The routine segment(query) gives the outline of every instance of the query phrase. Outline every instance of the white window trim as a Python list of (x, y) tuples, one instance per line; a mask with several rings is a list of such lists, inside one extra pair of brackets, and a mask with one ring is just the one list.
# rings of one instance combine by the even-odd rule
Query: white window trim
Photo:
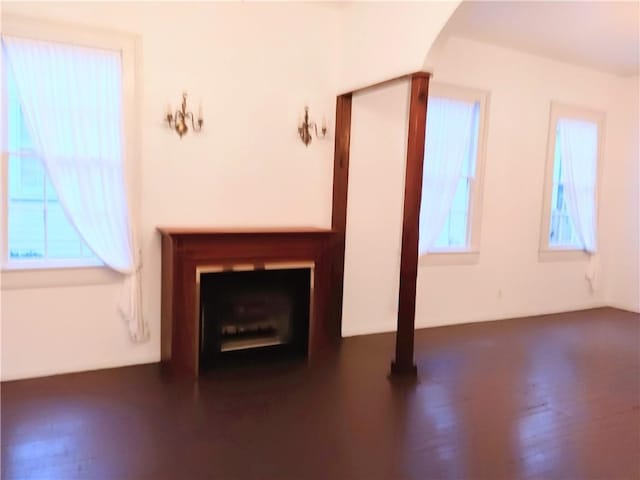
[(9, 290), (19, 290), (43, 288), (95, 285), (116, 283), (122, 281), (122, 274), (103, 266), (84, 266), (82, 267), (69, 267), (56, 269), (50, 268), (43, 269), (39, 268), (25, 269), (10, 271), (3, 271), (2, 276), (2, 291)]
[[(140, 208), (139, 188), (141, 148), (140, 142), (141, 128), (140, 122), (141, 88), (141, 40), (139, 36), (128, 33), (63, 23), (45, 21), (10, 15), (2, 15), (0, 32), (9, 36), (22, 37), (36, 40), (65, 43), (88, 47), (120, 51), (122, 62), (123, 144), (125, 163), (124, 171), (128, 198), (133, 226), (138, 224)], [(0, 238), (1, 272), (0, 283), (2, 290), (18, 288), (38, 288), (52, 286), (110, 283), (118, 280), (119, 275), (104, 265), (96, 266), (96, 259), (72, 259), (60, 261), (52, 259), (40, 261), (10, 261), (8, 257), (8, 244), (7, 231), (8, 153), (5, 148), (7, 135), (6, 126), (0, 129), (0, 144), (2, 148), (1, 165), (2, 181), (0, 185), (0, 219), (3, 223)], [(7, 97), (2, 81), (1, 117), (6, 119)]]
[(469, 102), (479, 102), (480, 106), (476, 166), (476, 175), (471, 194), (468, 222), (468, 247), (464, 248), (457, 247), (432, 251), (422, 254), (419, 258), (419, 265), (465, 265), (478, 263), (480, 254), (481, 221), (486, 157), (486, 146), (488, 129), (490, 93), (484, 90), (437, 82), (431, 82), (429, 86), (429, 96), (446, 97)]
[(590, 121), (596, 123), (598, 128), (598, 150), (597, 155), (595, 195), (596, 223), (596, 231), (599, 224), (599, 192), (601, 183), (605, 132), (605, 114), (600, 111), (583, 107), (575, 106), (552, 101), (550, 108), (549, 124), (543, 193), (543, 208), (541, 218), (541, 231), (539, 243), (539, 261), (543, 262), (552, 261), (561, 261), (584, 260), (588, 259), (590, 255), (585, 250), (569, 246), (550, 246), (548, 241), (550, 225), (553, 175), (555, 158), (556, 130), (557, 123), (560, 118), (569, 118)]

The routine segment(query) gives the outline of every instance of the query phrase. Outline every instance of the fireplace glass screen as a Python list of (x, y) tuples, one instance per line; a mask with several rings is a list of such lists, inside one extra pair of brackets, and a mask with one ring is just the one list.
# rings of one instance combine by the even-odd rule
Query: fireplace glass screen
[(310, 305), (310, 292), (311, 270), (306, 268), (220, 272), (200, 274), (200, 364), (204, 367), (245, 358), (289, 356), (294, 355), (306, 356)]

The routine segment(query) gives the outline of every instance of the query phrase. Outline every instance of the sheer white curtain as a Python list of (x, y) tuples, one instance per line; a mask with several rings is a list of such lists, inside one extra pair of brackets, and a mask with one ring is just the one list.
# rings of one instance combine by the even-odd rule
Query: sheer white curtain
[(583, 249), (591, 255), (585, 275), (592, 290), (596, 290), (598, 286), (599, 257), (596, 253), (597, 248), (596, 229), (596, 200), (595, 196), (596, 188), (598, 140), (598, 127), (596, 123), (581, 120), (569, 119), (559, 119), (557, 126), (557, 140), (560, 144), (561, 157), (563, 162), (562, 177), (568, 210), (576, 233)]
[(148, 329), (141, 312), (140, 262), (132, 227), (124, 176), (122, 112), (122, 72), (119, 52), (3, 36), (2, 41), (8, 63), (16, 80), (18, 94), (26, 122), (64, 211), (85, 242), (106, 265), (125, 275), (122, 295), (119, 309), (128, 325), (132, 339), (139, 341), (148, 339)]
[(449, 213), (462, 172), (463, 165), (468, 156), (472, 139), (472, 127), (474, 108), (473, 103), (438, 97), (431, 97), (428, 101), (426, 135), (419, 231), (419, 253), (424, 254), (434, 245)]
[(595, 123), (586, 121), (570, 119), (558, 119), (557, 132), (563, 166), (561, 180), (564, 186), (568, 209), (574, 228), (584, 250), (590, 253), (596, 253), (596, 211), (595, 192), (597, 172), (598, 129)]

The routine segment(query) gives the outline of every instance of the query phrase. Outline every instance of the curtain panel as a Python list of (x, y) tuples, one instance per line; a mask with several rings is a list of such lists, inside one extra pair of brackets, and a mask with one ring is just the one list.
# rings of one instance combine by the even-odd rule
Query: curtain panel
[(581, 246), (590, 256), (585, 275), (592, 291), (598, 290), (599, 280), (599, 255), (597, 255), (596, 191), (598, 144), (598, 127), (596, 123), (580, 120), (563, 118), (558, 120), (557, 129), (557, 140), (560, 144), (561, 157), (563, 165), (561, 181), (565, 187), (568, 211)]
[(419, 229), (419, 254), (427, 253), (434, 245), (448, 217), (462, 173), (464, 162), (469, 154), (472, 140), (472, 127), (475, 104), (446, 98), (434, 97), (428, 100), (427, 123)]
[(596, 200), (595, 196), (597, 172), (598, 131), (596, 123), (571, 119), (558, 119), (557, 132), (563, 165), (561, 181), (565, 187), (568, 211), (582, 247), (586, 251), (592, 254), (596, 252)]
[(134, 237), (124, 175), (122, 72), (120, 52), (3, 36), (2, 43), (8, 65), (16, 81), (19, 99), (28, 128), (63, 209), (78, 233), (99, 259), (112, 269), (124, 275), (119, 311), (127, 323), (132, 340), (140, 341), (148, 339), (148, 329), (142, 315), (141, 304), (140, 257)]

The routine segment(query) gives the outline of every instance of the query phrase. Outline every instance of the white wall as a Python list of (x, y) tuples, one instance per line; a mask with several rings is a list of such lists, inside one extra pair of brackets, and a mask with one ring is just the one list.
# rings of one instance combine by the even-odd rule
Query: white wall
[[(3, 2), (3, 15), (10, 13), (125, 31), (141, 36), (143, 55), (142, 63), (141, 228), (144, 269), (144, 311), (152, 329), (149, 343), (133, 345), (114, 307), (119, 285), (112, 283), (75, 287), (2, 290), (2, 380), (154, 361), (159, 360), (160, 316), (160, 240), (155, 228), (159, 225), (213, 225), (222, 226), (299, 225), (330, 226), (333, 153), (333, 141), (315, 141), (308, 149), (297, 139), (296, 124), (306, 102), (310, 105), (312, 118), (326, 116), (332, 125), (334, 117), (336, 84), (336, 7), (322, 4), (198, 3), (50, 3), (38, 4)], [(184, 89), (189, 93), (193, 108), (202, 100), (205, 118), (204, 132), (180, 138), (162, 123), (167, 104), (177, 105)]]
[(349, 182), (347, 209), (347, 229), (346, 234), (342, 332), (344, 336), (392, 330), (397, 318), (399, 276), (408, 126), (409, 94), (409, 81), (403, 80), (354, 95), (352, 101), (352, 127), (350, 145)]
[[(295, 122), (307, 102), (314, 117), (326, 115), (332, 127), (336, 94), (385, 78), (420, 69), (431, 44), (459, 2), (322, 4), (302, 3), (21, 3), (2, 2), (2, 12), (125, 31), (139, 35), (142, 42), (141, 230), (144, 260), (144, 310), (153, 332), (149, 343), (133, 345), (114, 309), (119, 286), (113, 282), (75, 287), (1, 290), (2, 380), (155, 361), (159, 359), (160, 265), (158, 225), (330, 225), (333, 140), (304, 147), (296, 137)], [(591, 296), (583, 279), (583, 265), (576, 262), (541, 264), (536, 261), (549, 98), (608, 109), (612, 102), (623, 116), (635, 114), (626, 110), (621, 88), (633, 89), (618, 78), (506, 50), (458, 41), (442, 48), (448, 53), (437, 63), (436, 79), (491, 90), (490, 133), (481, 261), (474, 266), (420, 268), (417, 325), (423, 326), (580, 308), (612, 301), (637, 306), (633, 280), (637, 273), (626, 260), (637, 254), (637, 221), (633, 229), (634, 208), (625, 209), (638, 190), (625, 169), (637, 167), (637, 147), (622, 132), (619, 142), (631, 152), (605, 174), (611, 204), (624, 209), (626, 219), (614, 222), (622, 250), (603, 249), (605, 279), (614, 278), (599, 295)], [(345, 334), (393, 329), (397, 299), (396, 269), (400, 234), (396, 204), (402, 198), (399, 159), (383, 144), (373, 152), (362, 140), (377, 111), (401, 116), (398, 92), (381, 92), (354, 98), (354, 126), (349, 221), (361, 222), (348, 233), (345, 297)], [(186, 89), (195, 105), (201, 98), (205, 113), (205, 132), (180, 139), (162, 123), (166, 103), (176, 104)], [(379, 252), (365, 241), (378, 210), (368, 210), (365, 185), (387, 176), (400, 191), (371, 190), (387, 224), (375, 226), (381, 242)], [(624, 157), (616, 153), (624, 148), (607, 143), (606, 159)], [(385, 280), (375, 281), (377, 257), (385, 264)], [(391, 125), (388, 138), (399, 135), (404, 123)], [(379, 310), (359, 312), (373, 297)], [(374, 174), (365, 173), (367, 163), (383, 167)], [(511, 238), (500, 233), (502, 223), (512, 227)], [(373, 287), (364, 292), (356, 287), (363, 279)], [(528, 128), (518, 128), (515, 118)]]
[(608, 133), (620, 147), (620, 152), (607, 164), (603, 175), (605, 211), (602, 219), (604, 231), (603, 241), (606, 248), (605, 263), (607, 283), (606, 288), (606, 299), (608, 304), (624, 309), (640, 312), (640, 237), (639, 233), (640, 213), (640, 164), (638, 152), (640, 141), (638, 135), (640, 130), (639, 119), (640, 100), (639, 95), (640, 87), (639, 76), (626, 79), (618, 87), (615, 99), (615, 114), (608, 123)]
[[(485, 90), (490, 93), (479, 262), (471, 265), (426, 265), (422, 258), (419, 266), (416, 317), (417, 328), (584, 309), (609, 304), (638, 310), (638, 80), (615, 76), (507, 49), (458, 38), (437, 41), (439, 47), (429, 58), (435, 81)], [(354, 97), (354, 108), (346, 251), (343, 334), (348, 335), (394, 330), (396, 325), (400, 241), (403, 183), (399, 181), (398, 162), (391, 161), (391, 152), (405, 152), (400, 133), (406, 126), (406, 98), (385, 91)], [(601, 266), (597, 291), (592, 292), (585, 278), (587, 259), (541, 261), (538, 254), (543, 203), (543, 187), (551, 100), (606, 112), (605, 141), (599, 200)], [(393, 117), (393, 129), (384, 123)], [(386, 112), (377, 117), (369, 112)]]
[(114, 284), (57, 288), (3, 290), (2, 296), (2, 380), (49, 374), (85, 370), (89, 368), (106, 368), (122, 365), (124, 360), (128, 363), (144, 363), (150, 361), (149, 345), (133, 347), (129, 339), (125, 323), (118, 318), (113, 310), (119, 291), (118, 286)]
[(462, 3), (458, 0), (444, 1), (402, 2), (345, 2), (340, 19), (341, 28), (339, 68), (340, 93), (351, 91), (380, 81), (418, 71), (423, 69), (426, 57), (438, 35), (456, 9)]
[[(114, 282), (80, 287), (3, 290), (1, 298), (2, 380), (159, 360), (160, 298), (160, 246), (157, 225), (330, 225), (333, 139), (304, 148), (297, 138), (295, 123), (307, 102), (315, 118), (327, 117), (331, 131), (337, 93), (408, 71), (420, 70), (429, 47), (459, 1), (416, 4), (264, 3), (113, 2), (109, 3), (2, 2), (3, 14), (13, 14), (117, 30), (139, 35), (142, 42), (142, 76), (141, 215), (140, 228), (145, 266), (143, 284), (144, 310), (151, 327), (151, 341), (142, 345), (131, 344), (113, 306), (119, 288)], [(202, 99), (205, 116), (205, 132), (180, 139), (162, 123), (166, 105), (178, 103), (183, 90), (188, 91), (194, 106)]]
[[(637, 152), (634, 160), (626, 154), (632, 141), (630, 135), (633, 129), (619, 108), (620, 102), (633, 102), (628, 96), (620, 97), (620, 93), (628, 82), (623, 78), (507, 49), (458, 38), (450, 38), (435, 61), (433, 80), (490, 91), (486, 164), (481, 232), (480, 259), (476, 265), (419, 266), (416, 323), (420, 327), (524, 316), (589, 308), (607, 303), (610, 284), (621, 281), (630, 290), (638, 291), (637, 272), (633, 283), (631, 270), (623, 275), (607, 267), (613, 247), (605, 231), (608, 217), (617, 215), (611, 210), (619, 208), (628, 213), (618, 223), (618, 229), (637, 212)], [(586, 260), (558, 261), (539, 261), (538, 254), (550, 104), (552, 100), (606, 112), (606, 132), (600, 202), (601, 280), (597, 291), (592, 294), (584, 277)], [(627, 188), (614, 199), (605, 181), (607, 174), (616, 178), (612, 182), (627, 182)], [(634, 235), (624, 241), (628, 255), (634, 250), (637, 265), (637, 218)]]

